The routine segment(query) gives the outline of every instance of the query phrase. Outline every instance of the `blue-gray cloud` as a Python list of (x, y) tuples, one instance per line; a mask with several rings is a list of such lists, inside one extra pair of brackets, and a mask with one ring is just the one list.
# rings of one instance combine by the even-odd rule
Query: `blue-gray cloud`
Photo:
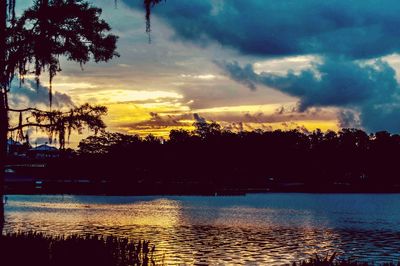
[[(19, 81), (14, 81), (11, 87), (9, 100), (11, 107), (28, 107), (23, 105), (29, 104), (29, 107), (45, 106), (49, 106), (49, 88), (41, 85), (37, 86), (36, 82), (32, 80), (25, 80), (24, 83), (19, 84)], [(71, 97), (64, 93), (57, 92), (53, 92), (52, 102), (52, 106), (56, 108), (69, 107), (73, 107), (74, 103)]]
[(398, 92), (398, 86), (395, 76), (395, 72), (393, 68), (383, 61), (377, 60), (373, 65), (360, 65), (359, 63), (339, 59), (335, 60), (327, 58), (323, 63), (314, 63), (314, 68), (307, 69), (302, 71), (298, 74), (290, 71), (284, 76), (267, 73), (256, 74), (253, 69), (252, 65), (247, 65), (242, 67), (236, 62), (231, 63), (223, 62), (218, 65), (234, 80), (245, 85), (251, 89), (255, 89), (257, 84), (260, 84), (275, 88), (289, 95), (300, 98), (300, 110), (303, 111), (309, 107), (314, 106), (328, 106), (347, 107), (365, 102), (373, 98), (378, 101), (385, 100), (390, 96)]
[[(289, 95), (299, 97), (299, 110), (304, 111), (311, 107), (336, 107), (353, 110), (359, 112), (359, 118), (362, 126), (369, 131), (387, 130), (400, 133), (400, 122), (395, 118), (400, 116), (400, 86), (396, 79), (394, 69), (385, 62), (378, 60), (370, 64), (361, 64), (357, 62), (340, 59), (327, 58), (321, 63), (315, 63), (313, 68), (304, 70), (297, 74), (289, 71), (285, 76), (267, 73), (255, 73), (251, 65), (241, 66), (236, 62), (231, 63), (223, 62), (218, 65), (234, 80), (254, 90), (258, 84), (274, 88)], [(346, 120), (347, 125), (351, 124), (349, 120), (348, 112), (343, 112), (342, 120)]]
[[(244, 0), (192, 0), (188, 1), (176, 0), (170, 0), (153, 9), (153, 15), (161, 18), (175, 30), (177, 38), (199, 43), (203, 45), (210, 41), (214, 41), (234, 48), (245, 54), (276, 56), (283, 56), (305, 54), (341, 55), (352, 58), (372, 58), (393, 53), (400, 52), (400, 2), (396, 0), (332, 0), (328, 1), (314, 0), (288, 0), (282, 1)], [(126, 4), (130, 5), (136, 8), (142, 8), (140, 1), (125, 0)]]

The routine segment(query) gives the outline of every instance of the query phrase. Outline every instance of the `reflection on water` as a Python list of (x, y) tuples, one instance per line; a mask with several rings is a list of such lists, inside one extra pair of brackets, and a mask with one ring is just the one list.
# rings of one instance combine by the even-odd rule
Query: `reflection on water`
[(56, 235), (78, 233), (102, 234), (149, 240), (156, 245), (158, 258), (167, 265), (180, 264), (242, 264), (279, 265), (310, 257), (316, 253), (323, 254), (334, 251), (380, 262), (400, 259), (400, 195), (365, 195), (284, 194), (256, 194), (243, 197), (115, 197), (89, 196), (10, 196), (6, 208), (6, 218), (5, 231), (25, 231), (34, 230)]

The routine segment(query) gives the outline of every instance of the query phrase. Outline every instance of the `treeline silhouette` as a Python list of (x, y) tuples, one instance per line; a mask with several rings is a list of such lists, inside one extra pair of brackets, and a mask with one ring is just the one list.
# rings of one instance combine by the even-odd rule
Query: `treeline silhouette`
[[(127, 135), (119, 133), (104, 133), (98, 136), (91, 136), (81, 141), (76, 154), (72, 156), (49, 160), (46, 175), (48, 179), (67, 180), (87, 179), (92, 181), (85, 186), (81, 180), (82, 194), (90, 186), (101, 193), (136, 194), (167, 194), (171, 193), (186, 194), (242, 193), (248, 191), (283, 191), (358, 192), (400, 192), (400, 180), (398, 160), (400, 153), (400, 137), (384, 131), (369, 135), (360, 129), (343, 129), (339, 132), (318, 130), (308, 133), (297, 130), (284, 131), (280, 130), (270, 131), (257, 130), (253, 131), (234, 132), (222, 129), (217, 123), (195, 123), (195, 131), (172, 130), (167, 141), (150, 135), (142, 139), (137, 135)], [(66, 189), (71, 183), (58, 183), (59, 190)]]

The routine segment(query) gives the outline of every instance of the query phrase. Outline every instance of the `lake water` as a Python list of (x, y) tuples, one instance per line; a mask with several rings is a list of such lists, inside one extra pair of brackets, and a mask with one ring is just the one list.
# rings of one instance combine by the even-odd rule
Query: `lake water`
[(108, 197), (102, 196), (27, 196), (17, 195), (7, 196), (5, 231), (39, 231), (55, 235), (79, 233), (102, 234), (149, 240), (156, 245), (157, 259), (167, 265), (186, 264), (209, 265), (280, 265), (309, 257), (315, 254), (338, 253), (377, 262), (400, 260), (400, 194), (251, 194), (244, 196), (211, 197), (191, 196)]

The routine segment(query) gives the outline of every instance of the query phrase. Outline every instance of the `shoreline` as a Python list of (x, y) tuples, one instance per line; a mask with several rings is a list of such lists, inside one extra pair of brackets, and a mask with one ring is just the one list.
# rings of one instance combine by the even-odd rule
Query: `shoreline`
[(249, 191), (239, 191), (232, 193), (223, 192), (223, 193), (171, 193), (166, 192), (162, 193), (153, 193), (149, 192), (145, 193), (108, 193), (74, 192), (53, 192), (39, 191), (35, 193), (27, 193), (15, 191), (10, 193), (6, 191), (5, 195), (70, 195), (93, 196), (160, 196), (195, 196), (212, 197), (235, 196), (245, 196), (251, 194), (400, 194), (400, 191), (316, 191), (302, 190), (294, 191), (296, 190), (286, 191), (272, 191), (268, 190), (268, 191), (251, 190)]

